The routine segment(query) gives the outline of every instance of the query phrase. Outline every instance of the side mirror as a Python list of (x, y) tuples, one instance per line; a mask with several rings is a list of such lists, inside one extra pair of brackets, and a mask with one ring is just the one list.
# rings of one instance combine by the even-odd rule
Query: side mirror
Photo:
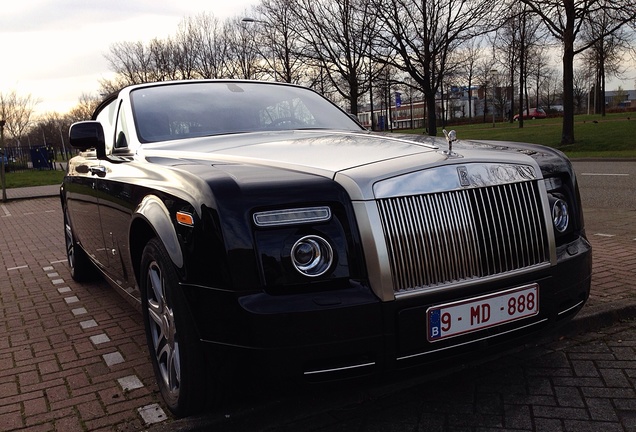
[(72, 124), (69, 131), (69, 140), (71, 146), (80, 150), (85, 151), (91, 148), (94, 148), (98, 159), (106, 159), (106, 149), (104, 133), (101, 123), (94, 121), (84, 121)]

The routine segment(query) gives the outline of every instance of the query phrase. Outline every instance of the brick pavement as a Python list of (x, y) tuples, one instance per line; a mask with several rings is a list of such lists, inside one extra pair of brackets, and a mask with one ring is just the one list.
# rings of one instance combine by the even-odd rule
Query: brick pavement
[[(358, 431), (362, 432), (383, 431), (575, 431), (579, 432), (636, 431), (636, 321), (630, 320), (605, 329), (525, 348), (505, 357), (452, 374), (442, 379), (406, 385), (400, 392), (389, 390), (379, 394), (376, 389), (349, 395), (349, 405), (336, 402), (341, 408), (331, 408), (319, 414), (281, 422), (274, 419), (267, 429), (260, 429), (256, 419), (252, 422), (218, 420), (216, 430), (267, 430), (271, 432), (296, 431)], [(315, 401), (305, 400), (305, 410)]]
[[(144, 338), (140, 314), (103, 282), (77, 285), (70, 277), (65, 259), (61, 209), (57, 197), (0, 202), (0, 260), (7, 277), (0, 279), (0, 429), (8, 431), (25, 429), (37, 431), (132, 430), (219, 430), (363, 430), (609, 430), (636, 431), (634, 383), (636, 379), (636, 322), (627, 320), (616, 325), (616, 319), (636, 316), (636, 235), (635, 212), (613, 213), (585, 209), (588, 233), (594, 248), (593, 288), (590, 301), (563, 339), (555, 342), (548, 340), (489, 363), (453, 374), (440, 381), (410, 381), (375, 387), (350, 386), (316, 392), (271, 397), (260, 395), (200, 418), (176, 421), (168, 420), (153, 426), (147, 423), (164, 420)], [(612, 325), (603, 331), (596, 331), (603, 324)], [(41, 196), (55, 194), (51, 188)]]
[(587, 235), (593, 247), (593, 268), (592, 287), (589, 301), (578, 319), (594, 316), (595, 320), (604, 319), (606, 323), (610, 323), (612, 317), (619, 318), (623, 316), (636, 316), (636, 210), (605, 210), (586, 206), (585, 211)]
[(70, 277), (65, 257), (61, 207), (57, 197), (0, 203), (0, 229), (2, 236), (0, 247), (0, 263), (6, 276), (0, 279), (0, 429), (7, 431), (26, 428), (30, 431), (141, 430), (145, 424), (139, 412), (140, 408), (151, 406), (156, 410), (159, 397), (147, 351), (140, 314), (102, 281), (90, 284), (77, 284)]

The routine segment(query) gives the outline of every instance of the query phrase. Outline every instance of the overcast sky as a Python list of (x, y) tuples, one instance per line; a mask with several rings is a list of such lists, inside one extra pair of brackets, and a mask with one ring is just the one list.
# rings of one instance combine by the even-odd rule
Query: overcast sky
[(15, 90), (21, 96), (29, 95), (41, 101), (36, 108), (37, 114), (52, 111), (65, 113), (77, 104), (81, 93), (97, 94), (99, 87), (99, 79), (111, 75), (104, 56), (112, 43), (124, 41), (148, 41), (156, 37), (161, 38), (172, 35), (176, 32), (179, 22), (185, 17), (207, 12), (221, 19), (242, 14), (255, 4), (257, 0), (15, 0), (1, 2), (0, 15), (0, 92), (5, 93)]
[[(104, 55), (108, 53), (111, 44), (124, 41), (148, 41), (156, 37), (161, 38), (174, 35), (180, 22), (183, 18), (204, 12), (211, 13), (220, 19), (244, 15), (258, 0), (16, 0), (8, 1), (4, 0), (0, 8), (0, 92), (5, 93), (15, 90), (21, 96), (30, 95), (41, 102), (35, 107), (38, 114), (55, 111), (64, 114), (77, 104), (81, 93), (96, 94), (99, 90), (99, 80), (112, 75)], [(632, 89), (634, 77), (632, 69), (623, 88)], [(607, 88), (612, 91), (618, 84), (610, 80)]]

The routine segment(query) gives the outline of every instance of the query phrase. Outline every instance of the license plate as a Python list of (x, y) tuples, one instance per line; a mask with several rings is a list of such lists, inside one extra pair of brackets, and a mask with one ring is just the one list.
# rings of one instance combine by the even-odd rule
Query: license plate
[(498, 293), (432, 307), (427, 310), (428, 332), (428, 341), (433, 342), (464, 334), (537, 315), (539, 311), (539, 288), (537, 284), (531, 284)]

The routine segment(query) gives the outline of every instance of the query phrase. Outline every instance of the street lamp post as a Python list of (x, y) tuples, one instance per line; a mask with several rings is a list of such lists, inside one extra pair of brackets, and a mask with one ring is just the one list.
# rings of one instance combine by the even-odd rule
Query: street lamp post
[[(274, 39), (272, 35), (271, 42), (272, 61), (273, 77), (275, 82), (277, 82), (276, 57)], [(258, 23), (271, 28), (271, 25), (266, 21), (255, 19), (256, 18), (245, 17), (240, 21), (247, 23)]]
[(495, 125), (495, 106), (496, 86), (495, 82), (498, 72), (495, 68), (490, 71), (491, 72), (492, 80), (492, 104), (491, 102), (492, 108), (492, 126), (494, 129)]
[(0, 181), (2, 189), (2, 203), (7, 201), (6, 191), (5, 174), (5, 168), (4, 137), (4, 127), (7, 121), (3, 120), (0, 120)]

